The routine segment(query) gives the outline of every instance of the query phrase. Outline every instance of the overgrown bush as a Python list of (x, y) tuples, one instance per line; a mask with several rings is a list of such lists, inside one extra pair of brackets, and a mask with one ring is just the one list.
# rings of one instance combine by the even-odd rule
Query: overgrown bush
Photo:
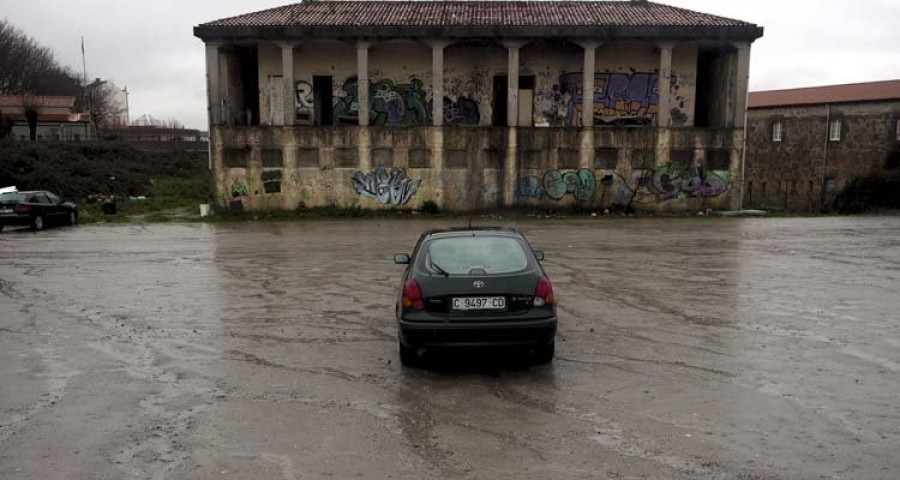
[(900, 209), (900, 170), (895, 169), (872, 172), (866, 176), (855, 179), (838, 195), (835, 201), (835, 208), (841, 213), (859, 213), (877, 209)]
[(23, 142), (0, 142), (0, 186), (16, 186), (22, 190), (49, 190), (73, 199), (83, 199), (92, 194), (124, 196), (147, 196), (158, 194), (209, 198), (209, 186), (203, 187), (197, 177), (208, 176), (205, 159), (190, 152), (142, 152), (126, 144), (102, 143), (78, 144)]

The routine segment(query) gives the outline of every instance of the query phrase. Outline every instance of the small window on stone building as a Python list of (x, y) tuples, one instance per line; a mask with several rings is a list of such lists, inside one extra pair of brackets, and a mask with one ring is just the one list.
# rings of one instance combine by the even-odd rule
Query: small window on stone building
[(898, 142), (900, 142), (900, 119), (896, 119), (898, 120), (895, 120), (895, 137)]
[(778, 119), (773, 122), (772, 131), (772, 142), (781, 142), (783, 138), (783, 125), (782, 120)]
[(831, 120), (829, 128), (829, 141), (836, 142), (841, 141), (841, 131), (842, 123), (840, 119)]

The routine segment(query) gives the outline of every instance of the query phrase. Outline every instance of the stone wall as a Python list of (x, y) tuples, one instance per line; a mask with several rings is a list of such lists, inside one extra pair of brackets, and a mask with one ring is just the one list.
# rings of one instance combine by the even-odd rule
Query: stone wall
[[(897, 122), (900, 117), (900, 101), (826, 106), (757, 109), (751, 110), (749, 116), (744, 207), (802, 212), (811, 212), (829, 208), (836, 194), (855, 178), (882, 167), (889, 156), (900, 148), (897, 136)], [(841, 141), (828, 141), (827, 119), (841, 119)], [(775, 121), (781, 121), (783, 128), (783, 138), (781, 142), (772, 141), (772, 128)]]

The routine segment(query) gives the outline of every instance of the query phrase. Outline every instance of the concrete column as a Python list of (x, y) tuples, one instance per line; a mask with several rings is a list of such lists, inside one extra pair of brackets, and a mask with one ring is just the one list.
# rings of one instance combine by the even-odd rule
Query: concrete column
[(369, 81), (368, 50), (372, 43), (361, 41), (357, 43), (357, 70), (358, 88), (359, 126), (369, 126)]
[(593, 121), (594, 95), (596, 64), (596, 50), (601, 42), (586, 41), (578, 43), (584, 50), (584, 62), (582, 86), (582, 127), (593, 127)]
[(659, 95), (659, 108), (657, 125), (660, 127), (671, 127), (671, 104), (670, 100), (671, 92), (671, 76), (672, 54), (674, 46), (674, 42), (663, 42), (656, 44), (660, 50), (660, 61), (658, 85)]
[(444, 98), (444, 48), (449, 45), (449, 42), (440, 40), (432, 40), (426, 42), (432, 49), (432, 121), (433, 126), (438, 127), (443, 126)]
[(734, 93), (734, 97), (733, 124), (735, 128), (744, 128), (745, 122), (745, 115), (747, 107), (747, 98), (749, 86), (750, 60), (751, 47), (749, 42), (744, 42), (733, 45), (737, 48), (736, 55), (736, 72)]
[(518, 126), (519, 80), (520, 50), (527, 42), (523, 40), (506, 40), (501, 43), (508, 49), (508, 81), (507, 120), (508, 126), (513, 127)]
[(284, 120), (283, 124), (286, 126), (292, 126), (295, 124), (296, 114), (295, 86), (294, 65), (294, 55), (295, 43), (279, 43), (282, 50), (282, 69), (284, 88)]
[(222, 106), (221, 83), (220, 84), (221, 71), (220, 50), (221, 44), (216, 42), (207, 42), (206, 47), (207, 87), (208, 91), (208, 114), (210, 126), (221, 125), (223, 117)]

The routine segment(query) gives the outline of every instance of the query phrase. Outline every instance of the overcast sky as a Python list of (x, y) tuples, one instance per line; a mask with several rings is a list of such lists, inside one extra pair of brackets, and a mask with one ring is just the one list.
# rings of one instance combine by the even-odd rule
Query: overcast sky
[[(147, 113), (162, 118), (175, 118), (189, 127), (206, 128), (204, 55), (201, 42), (192, 35), (192, 27), (207, 21), (291, 3), (283, 0), (80, 0), (2, 0), (0, 15), (55, 51), (59, 60), (81, 71), (80, 36), (85, 36), (88, 75), (111, 80), (130, 91), (131, 118)], [(754, 44), (751, 71), (751, 89), (756, 90), (869, 81), (900, 78), (900, 0), (754, 0), (661, 0), (665, 3), (752, 22), (765, 27), (765, 36)]]

